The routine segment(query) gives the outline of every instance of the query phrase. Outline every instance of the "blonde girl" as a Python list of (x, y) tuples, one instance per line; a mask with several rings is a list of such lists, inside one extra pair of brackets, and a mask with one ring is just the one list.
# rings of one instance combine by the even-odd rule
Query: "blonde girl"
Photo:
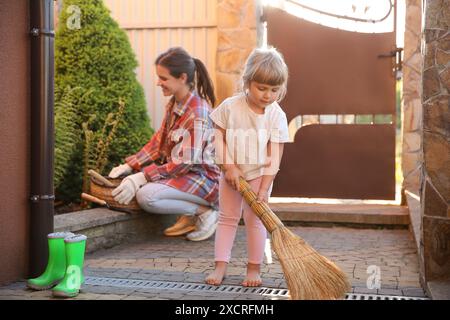
[(285, 96), (288, 76), (288, 70), (281, 54), (274, 48), (260, 48), (254, 50), (247, 59), (242, 78), (242, 92), (224, 100), (210, 115), (216, 129), (215, 141), (216, 145), (216, 161), (222, 165), (222, 172), (219, 182), (219, 220), (215, 238), (215, 270), (205, 278), (207, 284), (220, 285), (226, 273), (237, 228), (242, 213), (246, 228), (248, 260), (246, 276), (241, 285), (252, 287), (261, 285), (260, 268), (264, 255), (264, 249), (267, 235), (266, 230), (259, 218), (252, 212), (251, 208), (247, 205), (238, 191), (239, 177), (246, 179), (258, 196), (258, 200), (267, 202), (271, 192), (274, 179), (279, 169), (284, 143), (289, 141), (287, 119), (285, 114), (278, 103)]

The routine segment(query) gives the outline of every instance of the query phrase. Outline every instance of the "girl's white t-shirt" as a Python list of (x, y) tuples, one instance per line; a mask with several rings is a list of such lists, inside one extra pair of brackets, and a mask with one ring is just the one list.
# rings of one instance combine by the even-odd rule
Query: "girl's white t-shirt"
[[(275, 102), (265, 108), (264, 114), (257, 114), (247, 104), (245, 93), (241, 93), (225, 100), (208, 115), (214, 123), (220, 127), (226, 130), (226, 142), (229, 159), (235, 163), (242, 171), (246, 180), (251, 180), (259, 177), (263, 175), (265, 165), (268, 161), (267, 156), (267, 146), (269, 141), (279, 143), (290, 142), (289, 136), (287, 119), (286, 115), (277, 102)], [(218, 139), (216, 131), (215, 139)]]

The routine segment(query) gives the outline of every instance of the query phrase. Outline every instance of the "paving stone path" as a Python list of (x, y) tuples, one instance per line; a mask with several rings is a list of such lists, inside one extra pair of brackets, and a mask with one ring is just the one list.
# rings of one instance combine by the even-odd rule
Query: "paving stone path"
[[(412, 236), (408, 230), (368, 229), (355, 229), (339, 227), (328, 228), (312, 227), (288, 227), (295, 233), (303, 238), (318, 251), (332, 260), (345, 271), (351, 281), (353, 293), (361, 293), (403, 296), (426, 297), (419, 283), (418, 259)], [(102, 250), (86, 255), (84, 272), (87, 277), (138, 279), (149, 281), (164, 281), (202, 284), (204, 278), (214, 267), (213, 257), (214, 243), (213, 238), (200, 242), (190, 242), (181, 237), (170, 238), (155, 234), (148, 241), (137, 243), (127, 243), (108, 249)], [(230, 293), (215, 291), (164, 289), (108, 286), (84, 285), (81, 293), (74, 299), (160, 299), (181, 300), (185, 299), (244, 300), (286, 299), (286, 297), (277, 297), (251, 293)], [(246, 243), (244, 226), (239, 227), (224, 285), (238, 286), (246, 273)], [(26, 289), (24, 280), (0, 288), (0, 299), (51, 299), (51, 291), (36, 292)], [(287, 288), (280, 265), (272, 251), (272, 264), (268, 255), (262, 267), (263, 286), (269, 288)]]

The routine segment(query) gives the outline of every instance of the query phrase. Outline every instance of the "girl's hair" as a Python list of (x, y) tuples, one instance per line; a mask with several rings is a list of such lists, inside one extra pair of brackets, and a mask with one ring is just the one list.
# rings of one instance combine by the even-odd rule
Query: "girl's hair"
[(168, 69), (170, 74), (175, 78), (179, 78), (184, 72), (187, 76), (187, 83), (192, 90), (195, 86), (200, 97), (208, 101), (213, 107), (216, 101), (213, 85), (205, 65), (199, 59), (191, 57), (186, 50), (180, 47), (174, 47), (169, 49), (165, 52), (159, 55), (155, 61), (155, 65), (160, 65)]
[(279, 102), (285, 97), (287, 89), (288, 69), (281, 53), (271, 46), (270, 48), (258, 48), (254, 49), (247, 59), (242, 76), (242, 90), (244, 91), (249, 88), (251, 81), (273, 86), (281, 86), (280, 90), (280, 94), (277, 101)]

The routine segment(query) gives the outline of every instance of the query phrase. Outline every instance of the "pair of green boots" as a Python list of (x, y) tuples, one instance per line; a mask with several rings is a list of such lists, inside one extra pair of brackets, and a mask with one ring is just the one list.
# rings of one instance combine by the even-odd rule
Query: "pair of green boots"
[(84, 256), (87, 236), (78, 234), (78, 235), (68, 232), (57, 232), (48, 235), (49, 257), (47, 266), (43, 274), (36, 278), (30, 279), (26, 282), (28, 287), (35, 290), (46, 290), (52, 288), (53, 296), (66, 298), (78, 296), (79, 291), (82, 283), (84, 283), (83, 268)]

